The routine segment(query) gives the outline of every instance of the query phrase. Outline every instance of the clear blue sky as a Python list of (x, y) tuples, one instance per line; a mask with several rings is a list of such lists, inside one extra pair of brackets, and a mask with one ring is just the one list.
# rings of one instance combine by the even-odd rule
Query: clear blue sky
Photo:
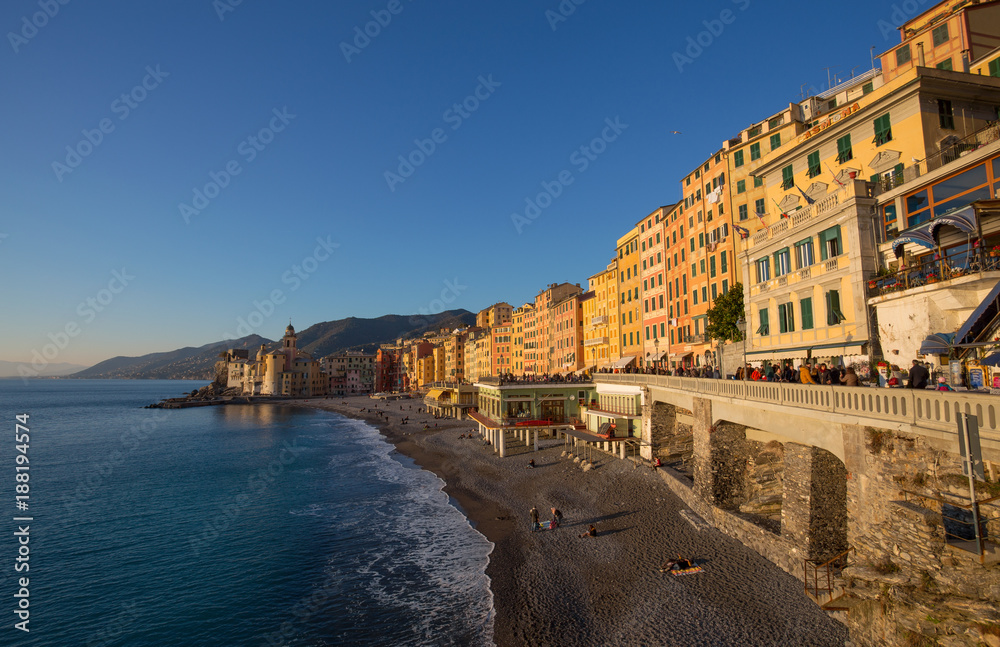
[[(459, 307), (474, 311), (502, 299), (518, 306), (550, 282), (584, 282), (610, 260), (616, 239), (647, 213), (680, 197), (678, 181), (737, 131), (799, 99), (802, 86), (825, 89), (828, 66), (843, 79), (870, 68), (870, 47), (881, 53), (899, 39), (879, 20), (895, 24), (892, 3), (851, 0), (818, 11), (795, 2), (713, 0), (696, 3), (561, 2), (575, 11), (557, 23), (560, 1), (362, 0), (282, 2), (219, 0), (123, 1), (8, 0), (0, 7), (2, 85), (6, 89), (0, 183), (1, 360), (25, 361), (68, 327), (75, 333), (52, 361), (91, 364), (118, 354), (135, 355), (212, 342), (238, 331), (239, 317), (264, 337), (278, 338), (290, 317), (298, 328), (351, 315), (366, 317)], [(563, 172), (571, 181), (539, 216), (518, 230), (511, 218)], [(578, 150), (603, 134), (612, 140), (590, 159)], [(420, 165), (400, 170), (400, 161), (419, 146), (433, 153), (411, 155)], [(266, 302), (277, 289), (283, 302), (271, 310)], [(674, 54), (696, 55), (679, 70)], [(701, 31), (702, 49), (685, 51)], [(195, 200), (194, 189), (207, 191), (211, 199)], [(606, 118), (628, 127), (608, 129)], [(372, 36), (354, 40), (367, 27)]]

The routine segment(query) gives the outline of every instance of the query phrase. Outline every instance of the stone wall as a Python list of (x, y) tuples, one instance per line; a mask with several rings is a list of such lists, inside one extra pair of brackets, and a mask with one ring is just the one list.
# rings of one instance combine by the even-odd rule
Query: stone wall
[(941, 511), (941, 499), (959, 501), (962, 495), (968, 503), (968, 487), (957, 455), (930, 448), (923, 439), (884, 429), (845, 427), (845, 445), (852, 447), (847, 456), (848, 539), (855, 552), (843, 574), (849, 594), (861, 601), (847, 614), (853, 642), (863, 646), (1000, 644), (990, 632), (1000, 633), (1000, 568), (981, 564), (976, 554), (947, 545)]

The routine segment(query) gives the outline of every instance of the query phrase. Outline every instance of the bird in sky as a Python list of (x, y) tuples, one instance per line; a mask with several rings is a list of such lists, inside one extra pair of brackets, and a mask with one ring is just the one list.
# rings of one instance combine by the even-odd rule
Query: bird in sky
[(674, 130), (670, 132), (672, 133), (670, 134), (683, 134), (679, 131)]

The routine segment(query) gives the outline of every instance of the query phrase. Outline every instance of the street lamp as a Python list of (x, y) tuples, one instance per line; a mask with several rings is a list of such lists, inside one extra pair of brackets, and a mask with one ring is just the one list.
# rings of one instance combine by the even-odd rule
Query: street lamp
[(742, 375), (744, 380), (747, 380), (746, 361), (746, 336), (747, 322), (743, 317), (736, 321), (736, 325), (741, 334), (743, 342), (743, 352)]
[(659, 338), (654, 338), (654, 373), (658, 373), (658, 364), (660, 359), (658, 350), (659, 342)]

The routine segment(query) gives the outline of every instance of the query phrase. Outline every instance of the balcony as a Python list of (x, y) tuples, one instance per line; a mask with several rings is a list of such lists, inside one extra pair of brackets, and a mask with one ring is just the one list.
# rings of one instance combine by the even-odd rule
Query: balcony
[(609, 343), (609, 339), (606, 335), (602, 337), (598, 337), (585, 340), (584, 345), (585, 347), (589, 347), (601, 345), (605, 345)]
[(591, 325), (594, 326), (603, 325), (608, 323), (609, 319), (607, 315), (601, 316), (596, 316), (591, 319)]
[(989, 271), (1000, 271), (1000, 256), (993, 256), (989, 251), (978, 250), (970, 254), (965, 265), (959, 266), (949, 263), (948, 259), (936, 260), (931, 253), (917, 259), (908, 266), (897, 272), (880, 277), (874, 277), (868, 281), (868, 287), (872, 296), (883, 296), (952, 280), (971, 274)]

